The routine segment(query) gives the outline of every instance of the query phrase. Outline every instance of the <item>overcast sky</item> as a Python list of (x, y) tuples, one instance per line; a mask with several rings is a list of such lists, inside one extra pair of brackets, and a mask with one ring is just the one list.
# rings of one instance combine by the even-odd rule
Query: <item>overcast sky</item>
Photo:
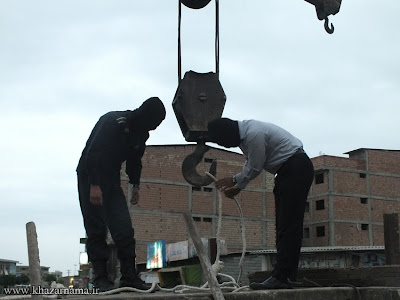
[[(82, 150), (92, 128), (101, 115), (112, 110), (134, 109), (150, 96), (159, 96), (167, 107), (167, 118), (151, 136), (148, 145), (185, 143), (171, 106), (177, 86), (177, 29), (178, 1), (174, 0), (12, 0), (0, 0), (0, 102), (1, 106), (0, 137), (0, 258), (14, 260), (28, 265), (25, 224), (34, 220), (38, 230), (41, 264), (63, 272), (78, 270), (79, 254), (84, 249), (79, 240), (85, 233), (78, 203), (75, 169)], [(335, 26), (334, 35), (327, 34), (312, 5), (302, 0), (241, 1), (237, 0), (220, 0), (220, 80), (227, 96), (224, 116), (234, 119), (257, 119), (275, 123), (285, 128), (303, 141), (306, 150), (312, 158), (321, 154), (343, 156), (344, 152), (360, 148), (400, 149), (399, 135), (400, 87), (400, 1), (344, 0), (340, 12), (329, 19)], [(182, 25), (182, 71), (214, 72), (214, 0), (200, 11), (183, 8)]]

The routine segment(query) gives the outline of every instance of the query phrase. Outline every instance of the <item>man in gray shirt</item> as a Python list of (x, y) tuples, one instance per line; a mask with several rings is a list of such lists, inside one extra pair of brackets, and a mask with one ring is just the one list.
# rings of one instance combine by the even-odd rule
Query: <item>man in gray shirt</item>
[(267, 289), (290, 288), (290, 281), (296, 280), (303, 229), (303, 222), (305, 206), (308, 194), (314, 175), (314, 169), (311, 161), (304, 151), (302, 142), (287, 131), (276, 125), (269, 123), (253, 120), (236, 121), (225, 118), (220, 118), (209, 122), (208, 127), (208, 134), (211, 141), (228, 148), (233, 147), (240, 147), (246, 159), (242, 172), (230, 177), (222, 178), (215, 183), (216, 187), (222, 190), (227, 197), (232, 198), (245, 188), (249, 182), (260, 174), (263, 169), (276, 176), (274, 189), (275, 203), (277, 262), (270, 278), (261, 283), (252, 283), (249, 288), (256, 289)]

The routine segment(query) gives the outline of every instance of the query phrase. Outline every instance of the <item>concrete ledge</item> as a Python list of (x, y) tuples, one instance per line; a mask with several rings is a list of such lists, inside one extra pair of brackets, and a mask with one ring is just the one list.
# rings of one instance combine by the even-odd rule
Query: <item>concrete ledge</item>
[[(254, 291), (247, 291), (235, 293), (224, 293), (224, 298), (227, 300), (292, 300), (351, 300), (356, 299), (361, 300), (400, 300), (400, 288), (394, 287), (363, 287), (359, 288), (345, 287), (328, 287), (326, 288), (308, 288), (284, 290)], [(213, 299), (211, 293), (191, 293), (177, 294), (162, 292), (156, 292), (151, 294), (137, 293), (122, 293), (114, 295), (102, 296), (69, 296), (67, 300), (81, 300), (85, 299), (92, 300), (96, 299), (113, 300), (127, 300), (131, 299), (140, 300), (170, 300), (174, 299), (191, 300), (208, 300)]]
[[(319, 285), (323, 287), (338, 286), (343, 286), (372, 287), (384, 286), (389, 287), (400, 287), (400, 265), (391, 265), (389, 266), (377, 266), (366, 268), (338, 269), (340, 268), (322, 269), (299, 269), (297, 276), (297, 280), (303, 282), (303, 287), (315, 287)], [(250, 282), (261, 282), (268, 278), (271, 274), (271, 272), (264, 271), (260, 271), (249, 275), (248, 277)], [(314, 282), (315, 283), (305, 280), (305, 278)]]

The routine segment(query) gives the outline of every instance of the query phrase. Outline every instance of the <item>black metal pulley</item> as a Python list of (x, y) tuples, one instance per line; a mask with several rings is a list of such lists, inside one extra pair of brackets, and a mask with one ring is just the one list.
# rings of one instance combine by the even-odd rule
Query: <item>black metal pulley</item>
[[(217, 118), (221, 117), (226, 101), (226, 97), (219, 79), (219, 35), (218, 0), (215, 0), (216, 4), (215, 58), (216, 66), (216, 72), (200, 73), (192, 71), (186, 72), (183, 78), (181, 76), (181, 40), (180, 36), (181, 20), (181, 3), (191, 8), (197, 9), (202, 8), (208, 4), (211, 0), (179, 0), (179, 7), (178, 44), (178, 87), (172, 105), (183, 135), (186, 141), (191, 142), (198, 142), (195, 151), (186, 157), (182, 165), (182, 173), (186, 181), (195, 186), (205, 186), (212, 183), (213, 179), (205, 175), (200, 175), (195, 168), (202, 162), (204, 155), (210, 148), (204, 144), (209, 140), (207, 132), (207, 128), (208, 122)], [(214, 160), (210, 166), (209, 173), (216, 176), (216, 160)]]
[(216, 73), (212, 72), (206, 73), (199, 73), (192, 71), (186, 72), (177, 89), (172, 105), (183, 135), (186, 141), (190, 142), (209, 141), (207, 129), (208, 122), (217, 118), (221, 117), (225, 105), (226, 99), (224, 91)]
[(200, 9), (206, 6), (211, 0), (180, 0), (182, 4), (183, 4), (188, 7), (194, 9)]

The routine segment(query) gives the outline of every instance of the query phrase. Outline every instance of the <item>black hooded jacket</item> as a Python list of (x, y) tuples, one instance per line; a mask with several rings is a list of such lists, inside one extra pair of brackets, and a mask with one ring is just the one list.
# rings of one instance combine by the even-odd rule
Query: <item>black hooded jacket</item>
[(98, 185), (102, 182), (109, 180), (112, 176), (120, 173), (122, 163), (126, 160), (126, 172), (129, 177), (129, 182), (133, 184), (139, 184), (142, 167), (141, 159), (145, 150), (146, 142), (149, 137), (148, 131), (140, 126), (135, 126), (138, 128), (132, 128), (132, 124), (138, 122), (131, 122), (137, 111), (115, 111), (107, 113), (101, 117), (93, 129), (82, 153), (77, 169), (78, 174), (86, 174), (89, 179), (89, 183), (93, 185)]

